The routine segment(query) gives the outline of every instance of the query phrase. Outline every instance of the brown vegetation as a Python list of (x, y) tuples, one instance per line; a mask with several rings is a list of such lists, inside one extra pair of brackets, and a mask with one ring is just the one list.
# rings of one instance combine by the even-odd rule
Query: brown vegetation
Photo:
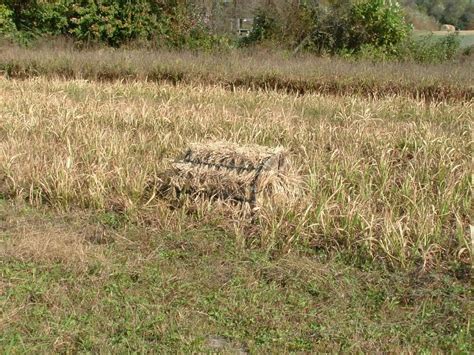
[[(426, 269), (438, 264), (459, 260), (470, 264), (472, 256), (472, 242), (468, 231), (471, 202), (471, 103), (437, 104), (396, 96), (373, 100), (351, 97), (335, 98), (312, 94), (297, 97), (281, 93), (237, 90), (232, 94), (221, 87), (158, 84), (141, 82), (119, 83), (50, 80), (41, 78), (27, 81), (0, 80), (0, 194), (8, 198), (19, 197), (37, 205), (48, 204), (58, 209), (86, 208), (117, 213), (140, 223), (150, 223), (160, 230), (181, 231), (198, 222), (216, 224), (235, 234), (238, 242), (272, 251), (286, 251), (303, 247), (337, 250), (382, 260), (400, 266), (418, 265)], [(289, 208), (272, 206), (263, 212), (255, 226), (248, 226), (212, 212), (213, 205), (201, 205), (194, 215), (187, 216), (184, 209), (170, 209), (168, 203), (158, 198), (155, 182), (168, 165), (167, 160), (177, 157), (191, 141), (224, 140), (234, 142), (287, 147), (295, 156), (295, 165), (303, 174), (308, 198)]]
[(8, 208), (12, 210), (1, 219), (0, 235), (3, 229), (7, 231), (9, 238), (3, 239), (0, 251), (0, 257), (3, 261), (12, 260), (24, 262), (30, 262), (52, 264), (59, 263), (70, 269), (85, 271), (91, 263), (104, 259), (100, 241), (105, 239), (104, 230), (99, 226), (85, 225), (81, 223), (67, 223), (57, 217), (49, 216), (49, 219), (37, 213), (26, 215), (20, 211), (19, 207), (13, 205)]
[[(186, 352), (310, 353), (319, 352), (472, 352), (472, 225), (472, 97), (436, 96), (436, 102), (413, 96), (422, 87), (472, 89), (472, 72), (461, 66), (406, 66), (343, 62), (307, 57), (286, 59), (276, 56), (242, 55), (234, 62), (208, 55), (149, 53), (141, 60), (138, 52), (37, 52), (11, 49), (0, 53), (0, 66), (10, 79), (0, 76), (0, 348), (8, 353), (83, 352)], [(244, 166), (250, 158), (256, 162), (273, 150), (262, 149), (259, 155), (254, 147), (284, 147), (298, 176), (304, 198), (293, 199), (291, 204), (268, 204), (250, 217), (209, 199), (181, 198), (178, 204), (161, 194), (163, 174), (193, 141), (186, 164), (232, 155), (225, 147), (208, 144), (224, 140), (234, 153), (241, 147), (254, 146), (251, 151), (239, 151), (233, 162)], [(414, 86), (402, 95), (378, 93), (332, 96), (306, 90), (304, 95), (292, 95), (265, 85), (263, 91), (251, 83), (271, 77), (304, 85), (332, 80), (342, 85), (369, 81), (378, 89), (382, 84)], [(147, 72), (175, 73), (159, 82), (149, 81)], [(240, 87), (226, 83), (246, 79)]]
[(313, 93), (348, 96), (353, 95), (376, 98), (385, 96), (400, 95), (431, 101), (471, 101), (474, 97), (474, 90), (472, 86), (474, 69), (473, 62), (458, 64), (449, 63), (437, 65), (427, 65), (387, 63), (351, 62), (333, 58), (320, 58), (312, 56), (286, 57), (281, 54), (232, 52), (212, 55), (206, 54), (143, 51), (107, 50), (78, 51), (59, 49), (29, 50), (7, 46), (0, 49), (0, 73), (12, 78), (26, 78), (41, 76), (69, 79), (104, 80), (139, 80), (159, 82), (218, 85), (233, 90), (237, 88), (275, 90), (298, 94)]

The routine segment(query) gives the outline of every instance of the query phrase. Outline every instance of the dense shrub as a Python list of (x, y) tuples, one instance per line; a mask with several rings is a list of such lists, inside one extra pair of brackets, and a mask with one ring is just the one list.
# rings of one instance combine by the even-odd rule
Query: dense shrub
[(281, 47), (298, 51), (303, 49), (320, 54), (341, 55), (345, 57), (379, 60), (407, 59), (422, 62), (437, 62), (450, 59), (455, 56), (459, 45), (458, 37), (449, 37), (440, 41), (410, 39), (411, 26), (406, 23), (404, 13), (396, 1), (386, 0), (334, 0), (282, 1), (261, 8), (255, 16), (253, 28), (248, 36), (236, 41), (224, 35), (215, 33), (198, 6), (189, 5), (195, 3), (175, 0), (49, 0), (3, 0), (0, 10), (0, 36), (23, 43), (44, 35), (70, 37), (76, 44), (87, 45), (97, 43), (118, 47), (125, 45), (154, 46), (203, 50), (211, 50), (234, 47), (233, 45), (247, 46), (265, 43), (272, 48)]
[(328, 9), (320, 9), (314, 13), (314, 26), (311, 36), (312, 45), (318, 52), (343, 53), (351, 53), (356, 54), (363, 49), (372, 48), (389, 55), (394, 55), (398, 44), (404, 40), (410, 34), (411, 28), (406, 22), (401, 8), (397, 3), (385, 0), (366, 0), (361, 2), (339, 1), (337, 5)]
[(155, 43), (161, 46), (165, 46), (173, 48), (181, 48), (207, 50), (229, 48), (231, 44), (228, 38), (222, 35), (214, 34), (207, 26), (198, 15), (198, 11), (190, 5), (181, 5), (177, 4), (173, 6), (169, 5), (163, 8), (164, 14), (161, 18), (159, 30), (159, 37), (154, 39)]
[(399, 47), (399, 55), (400, 59), (413, 61), (421, 63), (439, 63), (456, 58), (460, 51), (460, 46), (461, 42), (458, 34), (450, 34), (452, 35), (445, 36), (441, 38), (431, 35), (420, 38), (411, 38), (403, 42)]
[(70, 5), (73, 1), (65, 0), (54, 2), (44, 2), (39, 6), (31, 8), (26, 14), (30, 20), (33, 26), (33, 30), (37, 30), (37, 34), (60, 35), (66, 33), (69, 26), (69, 20), (68, 20)]
[(416, 8), (422, 12), (425, 13), (434, 18), (440, 23), (445, 24), (453, 24), (456, 28), (465, 30), (474, 29), (474, 2), (471, 0), (402, 0), (404, 4)]
[(13, 11), (4, 5), (0, 5), (0, 35), (9, 36), (14, 35), (17, 31), (17, 29), (15, 24), (13, 20)]
[(14, 13), (11, 9), (4, 5), (0, 5), (0, 39), (10, 42), (25, 44), (28, 40), (27, 36), (26, 36), (20, 31), (18, 29), (14, 21)]
[(262, 42), (264, 40), (270, 40), (275, 38), (279, 30), (276, 19), (268, 15), (268, 14), (264, 9), (260, 9), (254, 18), (254, 22), (253, 27), (248, 36), (240, 39), (240, 45), (245, 46)]
[(365, 45), (371, 45), (380, 48), (388, 53), (394, 53), (397, 45), (407, 37), (410, 32), (411, 28), (405, 21), (403, 12), (397, 2), (382, 0), (368, 0), (360, 3), (357, 3), (351, 7), (349, 15), (349, 41), (347, 45), (348, 48), (358, 50)]
[(177, 1), (138, 0), (134, 1), (124, 0), (82, 0), (78, 1), (68, 0), (44, 1), (28, 0), (24, 1), (14, 0), (7, 0), (0, 11), (0, 20), (3, 25), (0, 33), (3, 37), (10, 36), (16, 32), (21, 33), (24, 38), (33, 39), (42, 35), (62, 35), (72, 37), (76, 42), (84, 44), (101, 43), (111, 46), (116, 47), (133, 42), (137, 42), (142, 44), (205, 49), (228, 45), (225, 39), (210, 32), (193, 14), (192, 8)]
[[(288, 7), (286, 13), (280, 15), (267, 9), (260, 10), (254, 21), (254, 26), (249, 36), (241, 41), (245, 45), (258, 43), (267, 40), (272, 40), (285, 43), (289, 46), (300, 48), (301, 43), (308, 50), (324, 53), (353, 55), (369, 48), (387, 55), (394, 55), (398, 44), (404, 40), (411, 32), (411, 27), (406, 23), (403, 11), (398, 3), (387, 0), (367, 0), (354, 2), (349, 0), (336, 0), (329, 6), (303, 4), (298, 6)], [(298, 19), (293, 22), (289, 19)]]
[(71, 7), (71, 11), (72, 15), (70, 19), (68, 31), (77, 39), (84, 42), (101, 42), (113, 46), (117, 46), (135, 40), (149, 40), (152, 36), (159, 28), (159, 19), (158, 14), (154, 13), (149, 1), (143, 0), (134, 1), (133, 5), (130, 1), (123, 0), (119, 1), (103, 0), (99, 2), (91, 0), (87, 0), (74, 3)]

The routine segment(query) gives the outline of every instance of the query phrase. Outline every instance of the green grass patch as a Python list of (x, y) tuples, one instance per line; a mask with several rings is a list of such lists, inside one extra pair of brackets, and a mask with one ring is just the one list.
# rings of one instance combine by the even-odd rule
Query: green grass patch
[[(305, 351), (439, 351), (472, 352), (471, 323), (472, 291), (471, 284), (445, 272), (417, 273), (392, 272), (379, 267), (363, 270), (343, 261), (336, 255), (324, 257), (288, 255), (273, 259), (261, 252), (238, 248), (233, 237), (213, 228), (201, 228), (176, 234), (159, 233), (152, 229), (125, 224), (118, 228), (106, 227), (103, 232), (112, 235), (108, 243), (92, 246), (87, 252), (90, 257), (74, 264), (56, 261), (53, 256), (42, 260), (18, 250), (0, 259), (1, 291), (0, 295), (1, 315), (0, 348), (7, 352), (44, 352), (53, 350), (62, 352), (139, 351), (177, 352), (208, 351), (282, 352)], [(29, 228), (65, 228), (65, 224), (95, 225), (96, 216), (59, 215), (2, 204), (0, 208), (0, 243), (23, 238), (17, 223), (28, 223)], [(83, 246), (93, 244), (86, 234), (77, 233)], [(55, 236), (51, 235), (50, 244), (55, 244)]]

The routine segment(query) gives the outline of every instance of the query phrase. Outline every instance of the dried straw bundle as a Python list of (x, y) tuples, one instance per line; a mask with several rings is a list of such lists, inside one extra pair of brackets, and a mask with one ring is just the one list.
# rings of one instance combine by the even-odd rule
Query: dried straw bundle
[(182, 158), (173, 164), (173, 173), (170, 179), (170, 185), (178, 193), (185, 193), (194, 197), (205, 197), (211, 199), (234, 201), (250, 205), (252, 209), (261, 207), (267, 202), (283, 202), (297, 197), (299, 181), (290, 163), (288, 152), (281, 147), (271, 148), (254, 145), (240, 146), (236, 144), (227, 142), (214, 142), (205, 144), (201, 143), (191, 144)]

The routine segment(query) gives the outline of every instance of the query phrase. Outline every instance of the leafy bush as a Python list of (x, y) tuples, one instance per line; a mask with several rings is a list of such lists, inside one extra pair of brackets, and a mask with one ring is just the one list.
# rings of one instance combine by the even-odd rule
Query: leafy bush
[(102, 42), (115, 47), (130, 41), (143, 39), (148, 41), (159, 28), (158, 15), (152, 12), (152, 8), (149, 2), (144, 0), (135, 1), (133, 4), (129, 1), (121, 1), (103, 0), (99, 1), (87, 0), (72, 5), (72, 15), (70, 19), (68, 32), (81, 42)]
[(213, 34), (193, 14), (193, 9), (176, 1), (137, 0), (132, 2), (128, 0), (83, 0), (79, 1), (67, 0), (46, 1), (28, 0), (21, 1), (15, 0), (4, 0), (5, 4), (0, 8), (1, 34), (5, 37), (5, 33), (16, 34), (15, 39), (22, 38), (26, 41), (34, 39), (42, 35), (63, 35), (71, 37), (77, 42), (84, 44), (95, 43), (104, 43), (111, 46), (116, 47), (132, 42), (163, 45), (171, 47), (209, 49), (230, 45), (224, 37)]
[(394, 57), (393, 55), (389, 54), (385, 51), (383, 47), (379, 47), (371, 44), (366, 44), (361, 46), (356, 56), (357, 59), (361, 59), (374, 61), (377, 62), (381, 62), (393, 59)]
[(67, 25), (67, 19), (65, 15), (66, 5), (69, 0), (46, 1), (28, 0), (18, 1), (20, 0), (3, 0), (4, 4), (12, 13), (11, 17), (20, 36), (24, 38), (33, 38), (36, 36), (43, 34), (60, 34), (62, 29)]
[(301, 43), (302, 40), (306, 39), (313, 29), (318, 5), (309, 5), (309, 1), (298, 4), (294, 2), (285, 2), (279, 6), (278, 11), (273, 4), (265, 7), (261, 7), (254, 18), (254, 25), (248, 37), (241, 38), (239, 42), (240, 46), (245, 46), (257, 44), (264, 42), (271, 43), (273, 46), (294, 47)]
[(35, 27), (41, 34), (56, 35), (66, 34), (69, 24), (69, 20), (68, 20), (71, 1), (63, 0), (50, 3), (46, 1), (36, 8), (32, 8), (27, 14), (34, 21)]
[(405, 21), (403, 11), (397, 3), (386, 0), (365, 0), (361, 2), (340, 1), (330, 9), (321, 9), (314, 13), (314, 27), (311, 35), (312, 47), (321, 52), (326, 51), (332, 53), (356, 54), (363, 49), (371, 48), (388, 55), (394, 55), (398, 44), (410, 35), (411, 27)]
[(248, 36), (241, 38), (239, 44), (242, 46), (246, 46), (262, 42), (264, 40), (268, 40), (275, 37), (275, 34), (279, 32), (279, 31), (276, 19), (268, 15), (264, 9), (260, 9), (254, 18), (254, 22), (253, 27)]
[(460, 50), (460, 46), (461, 42), (458, 34), (454, 33), (443, 37), (441, 39), (435, 36), (431, 35), (420, 38), (410, 38), (403, 42), (399, 47), (399, 55), (401, 59), (410, 60), (421, 63), (440, 63), (445, 61), (454, 59), (458, 54)]
[(405, 21), (404, 15), (398, 3), (388, 0), (368, 0), (353, 5), (349, 12), (349, 39), (347, 45), (349, 49), (359, 50), (363, 45), (371, 45), (375, 47), (380, 48), (387, 53), (394, 53), (396, 50), (396, 46), (400, 43), (409, 35), (411, 28)]
[(22, 32), (18, 30), (17, 26), (14, 21), (14, 12), (5, 5), (0, 5), (0, 39), (6, 40), (10, 42), (13, 42), (21, 44), (28, 44), (28, 37)]
[(17, 30), (16, 26), (13, 20), (13, 11), (4, 5), (0, 5), (0, 36), (7, 37), (11, 37), (17, 34)]
[(197, 14), (199, 12), (190, 5), (187, 6), (178, 4), (173, 6), (168, 5), (163, 10), (165, 15), (161, 16), (159, 37), (155, 38), (154, 42), (160, 46), (165, 46), (173, 48), (184, 48), (196, 50), (210, 50), (226, 48), (231, 48), (231, 43), (227, 37), (215, 34), (211, 31)]
[[(375, 60), (401, 59), (422, 62), (438, 62), (451, 59), (459, 49), (459, 38), (451, 36), (440, 41), (410, 39), (411, 26), (406, 23), (403, 11), (397, 2), (389, 0), (334, 0), (326, 1), (309, 0), (302, 2), (280, 1), (278, 7), (272, 5), (260, 8), (254, 19), (254, 25), (248, 37), (241, 38), (237, 43), (242, 47), (266, 42), (273, 47), (278, 46), (299, 50), (303, 48), (312, 52)], [(216, 34), (200, 13), (199, 8), (177, 0), (50, 0), (3, 0), (0, 6), (0, 35), (22, 43), (43, 35), (55, 36), (60, 35), (66, 36), (81, 44), (102, 43), (115, 47), (133, 43), (141, 45), (206, 50), (212, 50), (232, 47), (237, 42), (223, 35)]]
[(461, 55), (465, 58), (473, 57), (474, 60), (474, 45), (471, 45), (463, 49)]

